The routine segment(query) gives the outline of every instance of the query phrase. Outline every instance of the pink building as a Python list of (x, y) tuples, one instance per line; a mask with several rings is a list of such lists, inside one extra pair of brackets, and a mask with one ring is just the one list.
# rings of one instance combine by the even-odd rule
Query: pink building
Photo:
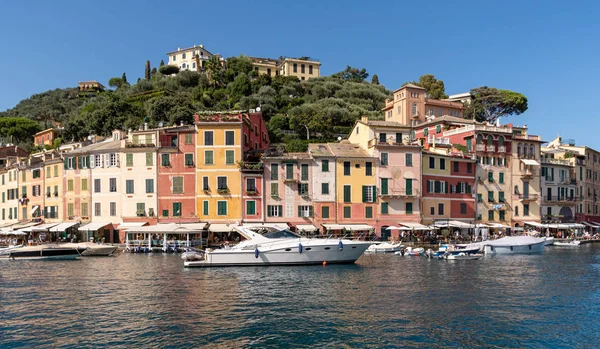
[(185, 125), (160, 129), (158, 131), (159, 142), (158, 147), (158, 172), (157, 176), (158, 202), (158, 219), (160, 223), (177, 222), (197, 222), (198, 218), (196, 214), (196, 169), (195, 165), (196, 137), (194, 126)]
[(265, 169), (264, 172), (265, 191), (263, 194), (266, 206), (265, 221), (271, 223), (287, 223), (293, 226), (313, 224), (314, 218), (314, 211), (312, 199), (311, 177), (313, 161), (309, 153), (288, 153), (284, 154), (279, 154), (267, 155), (263, 159)]
[(265, 221), (265, 214), (263, 205), (265, 192), (263, 186), (263, 163), (257, 162), (253, 163), (245, 162), (241, 165), (242, 179), (242, 208), (243, 206), (242, 217), (244, 223), (260, 223)]
[(379, 215), (376, 224), (376, 231), (384, 240), (390, 236), (397, 238), (399, 230), (387, 230), (391, 226), (397, 226), (401, 223), (420, 223), (421, 219), (420, 205), (421, 191), (421, 147), (399, 143), (380, 143), (375, 146), (374, 154), (379, 160), (377, 167), (377, 175), (378, 195), (380, 200)]

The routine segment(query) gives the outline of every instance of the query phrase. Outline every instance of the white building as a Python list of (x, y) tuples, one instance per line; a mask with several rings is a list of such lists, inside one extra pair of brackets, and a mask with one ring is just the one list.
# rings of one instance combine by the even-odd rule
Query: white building
[(569, 222), (575, 220), (576, 196), (576, 187), (575, 171), (571, 161), (563, 159), (555, 159), (545, 155), (541, 160), (542, 164), (541, 171), (541, 183), (542, 205), (541, 212), (543, 221), (548, 222)]
[(204, 66), (209, 59), (214, 55), (210, 52), (204, 48), (204, 45), (195, 45), (192, 47), (183, 49), (179, 48), (175, 51), (167, 53), (168, 59), (168, 64), (176, 66), (180, 68), (180, 70), (187, 70), (200, 71)]

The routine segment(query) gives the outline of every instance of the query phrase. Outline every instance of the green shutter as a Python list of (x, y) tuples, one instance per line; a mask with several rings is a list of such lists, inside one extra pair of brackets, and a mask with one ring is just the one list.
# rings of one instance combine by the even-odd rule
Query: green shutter
[(408, 195), (412, 195), (412, 179), (406, 179), (406, 194)]
[(362, 203), (367, 202), (367, 196), (368, 186), (362, 186)]
[(389, 207), (387, 202), (382, 202), (381, 205), (381, 214), (388, 214), (389, 210)]
[(388, 178), (381, 178), (381, 194), (383, 195), (387, 195), (388, 193)]
[(226, 150), (226, 164), (234, 164), (234, 151), (232, 150)]
[(367, 206), (365, 209), (365, 218), (373, 218), (373, 208), (371, 206)]
[(327, 206), (322, 206), (321, 218), (326, 219), (324, 218), (329, 218), (329, 207)]
[(351, 186), (347, 185), (345, 185), (344, 188), (344, 202), (351, 202)]
[(66, 157), (64, 160), (64, 170), (67, 170), (68, 168), (68, 160)]
[(203, 201), (203, 215), (208, 215), (209, 213), (209, 202), (207, 201)]
[(78, 157), (77, 158), (77, 167), (80, 169), (84, 168), (83, 167), (83, 161), (84, 157), (80, 156)]

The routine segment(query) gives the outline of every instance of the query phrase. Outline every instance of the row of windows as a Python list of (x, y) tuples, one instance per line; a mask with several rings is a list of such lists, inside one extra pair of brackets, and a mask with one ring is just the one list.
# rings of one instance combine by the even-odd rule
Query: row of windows
[[(183, 194), (183, 177), (173, 177), (173, 181), (172, 190), (174, 194)], [(126, 194), (135, 194), (135, 180), (131, 179), (127, 179), (125, 182), (125, 190)], [(154, 183), (154, 179), (145, 179), (145, 193), (155, 193)], [(108, 192), (118, 192), (117, 182), (117, 178), (109, 178), (108, 188)], [(94, 189), (93, 187), (95, 193), (102, 193), (102, 180), (98, 178), (94, 180)], [(67, 191), (73, 191), (74, 181), (69, 179), (67, 182)], [(87, 180), (82, 179), (81, 190), (87, 190)]]
[[(308, 74), (311, 75), (313, 74), (313, 67), (312, 65), (308, 65)], [(297, 63), (293, 63), (293, 72), (296, 73), (297, 73), (298, 68), (298, 64)], [(300, 72), (301, 74), (305, 74), (305, 64), (301, 64), (300, 66), (301, 70)]]
[[(267, 217), (284, 217), (283, 205), (267, 205)], [(297, 217), (314, 217), (313, 207), (309, 205), (299, 205), (297, 209)], [(331, 218), (330, 206), (321, 206), (321, 217), (319, 218), (326, 219)], [(343, 206), (343, 218), (357, 218), (352, 216), (352, 206)], [(382, 202), (380, 208), (380, 213), (385, 215), (389, 214), (389, 204), (386, 202)], [(373, 218), (373, 206), (365, 206), (365, 218)], [(294, 213), (294, 205), (286, 205), (286, 217), (293, 217)], [(405, 214), (413, 214), (413, 203), (409, 202), (405, 204)]]
[[(17, 172), (15, 171), (8, 171), (8, 182), (16, 181), (17, 179)], [(2, 186), (3, 184), (4, 186), (6, 181), (5, 179), (5, 175), (7, 174), (2, 174), (1, 179)], [(55, 168), (55, 177), (58, 177), (58, 170), (56, 165)], [(23, 173), (25, 173), (24, 171)]]
[[(444, 207), (445, 207), (443, 203), (438, 203), (437, 208), (437, 215), (444, 215)], [(466, 203), (461, 203), (460, 206), (460, 214), (463, 215), (467, 214), (467, 207)], [(430, 209), (430, 215), (432, 216), (436, 215), (434, 206), (431, 206)]]
[[(17, 207), (13, 208), (7, 208), (9, 209), (2, 208), (2, 220), (5, 220), (8, 216), (8, 219), (18, 219), (17, 212)], [(8, 212), (6, 211), (7, 209), (8, 211)]]

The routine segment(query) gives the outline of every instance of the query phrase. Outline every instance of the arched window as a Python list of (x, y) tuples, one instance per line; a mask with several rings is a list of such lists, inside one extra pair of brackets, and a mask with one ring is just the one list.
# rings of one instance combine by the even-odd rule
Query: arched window
[(491, 145), (489, 146), (493, 145), (493, 137), (492, 135), (488, 135), (487, 140), (487, 145)]
[(504, 146), (504, 138), (503, 136), (499, 136), (498, 141), (498, 146), (500, 147)]
[(530, 146), (530, 157), (535, 158), (535, 148), (533, 144), (531, 145)]
[(519, 194), (519, 190), (518, 185), (515, 185), (514, 188), (514, 194)]
[(417, 114), (417, 105), (418, 104), (414, 103), (413, 102), (412, 111), (413, 116), (416, 116)]
[(483, 137), (480, 133), (477, 137), (476, 143), (478, 144), (482, 144), (483, 138)]
[(526, 158), (528, 157), (528, 147), (525, 143), (523, 146), (523, 157)]
[(518, 157), (521, 157), (522, 153), (522, 146), (519, 142), (517, 149), (517, 153)]

